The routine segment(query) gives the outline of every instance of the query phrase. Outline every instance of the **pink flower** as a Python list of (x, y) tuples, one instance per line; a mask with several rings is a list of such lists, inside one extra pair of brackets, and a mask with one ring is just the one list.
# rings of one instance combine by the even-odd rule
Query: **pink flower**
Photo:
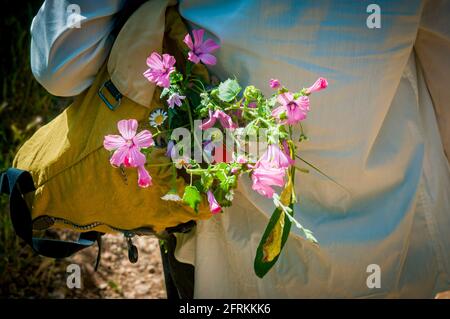
[(143, 165), (142, 166), (138, 166), (138, 185), (143, 188), (145, 188), (152, 185), (152, 179), (150, 175)]
[(259, 160), (258, 162), (262, 163), (266, 166), (270, 166), (280, 168), (286, 168), (294, 164), (295, 162), (290, 156), (285, 153), (285, 151), (282, 151), (279, 146), (275, 144), (272, 144), (268, 146), (266, 151)]
[(281, 120), (281, 124), (287, 124), (291, 125), (296, 124), (300, 121), (306, 119), (307, 112), (310, 108), (310, 104), (308, 96), (301, 96), (294, 100), (292, 93), (286, 92), (287, 93), (280, 94), (277, 99), (281, 105), (272, 111), (272, 116), (273, 116), (279, 119), (284, 112), (286, 119)]
[(237, 175), (235, 174), (239, 173), (240, 169), (237, 167), (233, 167), (232, 169), (231, 167), (230, 173), (234, 175)]
[(169, 108), (174, 108), (175, 105), (180, 106), (182, 105), (182, 100), (186, 98), (185, 96), (182, 96), (177, 93), (173, 93), (168, 99), (167, 101), (169, 105)]
[(222, 210), (221, 206), (218, 203), (213, 194), (210, 189), (209, 191), (208, 189), (207, 196), (209, 204), (210, 211), (212, 214), (216, 214), (220, 212)]
[(306, 94), (310, 94), (321, 90), (327, 88), (328, 84), (327, 80), (324, 78), (320, 77), (313, 85), (306, 89)]
[(211, 54), (213, 51), (217, 50), (220, 46), (211, 39), (207, 39), (206, 41), (203, 41), (204, 32), (203, 28), (198, 30), (194, 30), (192, 31), (194, 39), (194, 42), (189, 34), (186, 35), (183, 41), (188, 46), (190, 50), (188, 54), (188, 60), (193, 62), (193, 63), (197, 64), (201, 61), (205, 64), (212, 65), (216, 65), (216, 57)]
[(282, 187), (284, 184), (284, 179), (286, 171), (285, 168), (277, 167), (272, 167), (263, 162), (260, 162), (255, 165), (255, 168), (252, 173), (252, 180), (253, 182), (252, 189), (256, 191), (260, 194), (268, 198), (272, 198), (275, 192), (272, 186), (277, 186)]
[(290, 157), (289, 150), (286, 142), (284, 141), (282, 151), (279, 146), (280, 145), (274, 144), (269, 145), (266, 151), (254, 166), (252, 174), (252, 180), (253, 182), (252, 189), (264, 196), (271, 198), (275, 192), (272, 186), (277, 186), (282, 187), (284, 184), (284, 178), (288, 167), (295, 164), (295, 161)]
[(220, 110), (216, 110), (216, 111), (209, 110), (209, 118), (203, 121), (203, 122), (199, 127), (200, 129), (205, 130), (210, 128), (214, 126), (217, 120), (219, 120), (223, 128), (227, 128), (233, 130), (238, 126), (232, 121), (231, 117), (224, 112)]
[(248, 160), (245, 155), (241, 154), (237, 155), (236, 153), (233, 153), (233, 162), (241, 164), (245, 164), (248, 163)]
[(168, 144), (167, 145), (167, 150), (165, 154), (166, 156), (170, 158), (174, 157), (175, 150), (174, 148), (175, 144), (174, 140), (169, 140)]
[(284, 153), (288, 158), (290, 162), (290, 165), (294, 165), (296, 160), (292, 159), (289, 146), (286, 139), (282, 141), (283, 151)]
[(279, 88), (281, 84), (279, 80), (277, 79), (270, 79), (269, 83), (270, 87), (274, 89)]
[(122, 120), (118, 122), (118, 129), (121, 135), (108, 135), (104, 137), (104, 148), (109, 151), (114, 151), (114, 152), (110, 160), (111, 165), (118, 167), (123, 164), (126, 167), (137, 167), (140, 178), (139, 186), (141, 183), (141, 176), (142, 178), (142, 185), (148, 184), (149, 177), (148, 172), (144, 173), (145, 169), (144, 165), (146, 161), (145, 155), (140, 152), (141, 148), (146, 148), (154, 145), (152, 134), (148, 130), (144, 130), (137, 134), (138, 121), (134, 119)]
[(155, 52), (153, 52), (147, 59), (146, 63), (150, 68), (142, 74), (150, 81), (161, 87), (168, 88), (170, 85), (170, 74), (175, 71), (175, 66), (176, 61), (174, 57), (168, 54), (161, 55)]

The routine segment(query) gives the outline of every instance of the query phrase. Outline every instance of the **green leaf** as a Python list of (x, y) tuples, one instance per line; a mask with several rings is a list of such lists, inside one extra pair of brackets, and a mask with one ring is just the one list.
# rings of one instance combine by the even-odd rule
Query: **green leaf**
[(183, 201), (187, 204), (192, 208), (198, 213), (198, 206), (200, 203), (202, 199), (199, 191), (198, 190), (195, 186), (186, 186), (185, 189), (183, 197)]
[[(276, 208), (271, 217), (260, 242), (258, 246), (254, 262), (254, 270), (257, 276), (263, 278), (267, 272), (271, 269), (278, 259), (282, 249), (284, 246), (288, 238), (292, 224), (289, 214), (284, 212), (281, 208)], [(294, 191), (292, 181), (290, 180), (281, 194), (280, 199), (283, 204), (290, 207), (292, 213), (293, 215), (293, 197)]]
[(230, 102), (237, 97), (241, 90), (241, 88), (238, 82), (234, 79), (229, 79), (224, 82), (222, 82), (219, 86), (219, 92), (218, 96), (222, 101), (226, 102)]
[(214, 179), (212, 174), (208, 172), (204, 172), (201, 176), (201, 183), (204, 190), (208, 190), (211, 186), (214, 180)]
[(254, 262), (254, 271), (258, 277), (263, 278), (278, 260), (279, 255), (287, 240), (290, 232), (291, 226), (292, 225), (290, 220), (282, 210), (277, 208), (273, 213), (266, 228), (266, 229), (258, 246)]

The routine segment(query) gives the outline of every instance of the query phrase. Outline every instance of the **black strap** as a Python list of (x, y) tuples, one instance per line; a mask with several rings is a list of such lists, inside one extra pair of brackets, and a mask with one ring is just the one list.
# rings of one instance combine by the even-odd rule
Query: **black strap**
[(170, 234), (166, 240), (164, 246), (160, 245), (160, 248), (162, 260), (167, 296), (168, 300), (190, 299), (194, 299), (194, 289), (195, 269), (193, 265), (180, 262), (175, 258), (176, 238), (173, 234)]
[(100, 258), (101, 242), (101, 237), (102, 233), (94, 231), (86, 232), (80, 234), (78, 241), (66, 241), (44, 238), (34, 238), (32, 232), (32, 217), (27, 204), (23, 196), (26, 194), (35, 190), (35, 188), (31, 174), (26, 171), (10, 167), (7, 171), (1, 174), (0, 183), (0, 193), (8, 194), (10, 201), (10, 215), (13, 227), (17, 235), (25, 241), (37, 253), (44, 256), (54, 258), (63, 258), (68, 257), (77, 252), (83, 249), (92, 246), (96, 241), (99, 245), (99, 255), (97, 259), (97, 268)]

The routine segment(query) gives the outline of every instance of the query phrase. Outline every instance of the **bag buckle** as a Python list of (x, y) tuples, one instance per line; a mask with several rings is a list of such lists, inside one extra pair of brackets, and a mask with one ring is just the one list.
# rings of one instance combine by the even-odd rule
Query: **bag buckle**
[[(113, 111), (120, 106), (123, 95), (120, 92), (112, 82), (113, 81), (109, 80), (105, 82), (104, 82), (98, 91), (99, 96), (109, 109)], [(116, 101), (112, 104), (104, 94), (104, 89), (106, 88), (107, 89), (109, 93), (115, 100)]]

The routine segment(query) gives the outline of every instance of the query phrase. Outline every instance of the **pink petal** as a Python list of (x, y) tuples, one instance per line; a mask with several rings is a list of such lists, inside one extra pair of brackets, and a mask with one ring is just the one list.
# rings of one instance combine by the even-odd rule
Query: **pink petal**
[(275, 193), (274, 189), (273, 189), (269, 186), (256, 182), (254, 182), (252, 186), (252, 189), (256, 191), (260, 194), (268, 198), (272, 198), (274, 193)]
[(193, 44), (191, 36), (188, 34), (187, 33), (183, 41), (189, 48), (189, 49), (194, 50), (194, 44)]
[(168, 88), (170, 85), (170, 78), (168, 73), (167, 75), (161, 76), (158, 78), (156, 84), (161, 87), (166, 88)]
[(146, 62), (149, 67), (153, 69), (161, 69), (164, 67), (163, 64), (161, 55), (156, 52), (154, 52), (147, 58)]
[(283, 146), (283, 151), (287, 158), (288, 158), (289, 164), (289, 165), (293, 165), (295, 164), (295, 160), (291, 157), (290, 150), (289, 146), (286, 140), (283, 140), (282, 144)]
[(151, 80), (152, 74), (152, 69), (147, 69), (143, 74), (148, 80), (153, 82), (152, 78)]
[(316, 81), (313, 85), (308, 88), (307, 87), (306, 93), (309, 94), (319, 91), (323, 89), (327, 88), (328, 84), (327, 80), (324, 78), (320, 77), (320, 78), (316, 80)]
[(199, 48), (201, 45), (203, 41), (204, 31), (203, 29), (197, 29), (199, 30), (194, 30), (192, 31), (194, 38), (194, 48)]
[(104, 138), (104, 140), (103, 145), (106, 150), (110, 151), (115, 150), (127, 144), (126, 143), (125, 139), (122, 136), (118, 135), (106, 135)]
[(130, 120), (122, 120), (118, 122), (118, 129), (121, 135), (127, 140), (132, 139), (136, 134), (138, 124), (137, 120), (133, 119), (128, 119)]
[(307, 111), (311, 110), (310, 109), (310, 101), (308, 96), (302, 96), (298, 98), (300, 99), (295, 100), (297, 101), (295, 102), (303, 109)]
[(216, 214), (220, 212), (222, 210), (221, 207), (216, 200), (213, 194), (210, 190), (208, 190), (207, 195), (208, 200), (210, 209), (210, 211), (212, 214)]
[(214, 115), (214, 117), (218, 118), (223, 128), (233, 129), (237, 128), (237, 125), (232, 121), (231, 117), (222, 111), (216, 111)]
[(272, 110), (272, 116), (276, 118), (279, 118), (281, 114), (286, 112), (286, 108), (285, 105), (282, 105)]
[(143, 188), (145, 188), (152, 185), (152, 179), (150, 175), (143, 165), (139, 166), (138, 165), (137, 171), (138, 169), (138, 185)]
[[(270, 166), (280, 168), (286, 168), (293, 164), (293, 162), (289, 155), (286, 154), (286, 152), (282, 151), (278, 145), (276, 144), (270, 144), (267, 149), (266, 151), (259, 160), (258, 162), (262, 164), (264, 166)], [(287, 144), (285, 141), (285, 145), (287, 148)]]
[(196, 64), (198, 64), (200, 62), (200, 58), (195, 54), (191, 51), (189, 52), (188, 53), (188, 60)]
[(133, 138), (133, 142), (136, 146), (140, 148), (144, 148), (149, 147), (154, 145), (154, 141), (151, 133), (147, 130), (143, 130), (134, 137)]
[(278, 94), (277, 100), (279, 103), (285, 105), (291, 103), (293, 99), (293, 95), (291, 93), (287, 92), (279, 95)]
[(169, 69), (173, 67), (175, 65), (176, 61), (174, 57), (168, 54), (163, 54), (163, 64), (165, 68)]
[(287, 123), (290, 124), (296, 124), (300, 121), (305, 119), (306, 117), (306, 111), (301, 109), (298, 105), (295, 105), (287, 107)]
[(118, 167), (123, 164), (126, 157), (128, 153), (128, 145), (127, 147), (126, 145), (121, 147), (115, 151), (110, 159), (110, 162), (112, 166)]
[(204, 54), (200, 54), (199, 57), (202, 62), (207, 65), (215, 65), (217, 61), (216, 57), (210, 54), (206, 54), (208, 53)]
[(134, 145), (129, 148), (127, 156), (126, 155), (127, 166), (136, 167), (138, 167), (144, 165), (146, 161), (146, 159), (145, 155), (140, 152), (138, 147)]
[(275, 89), (280, 87), (280, 85), (281, 85), (279, 80), (277, 79), (270, 79), (269, 84), (271, 88)]
[(200, 52), (205, 53), (210, 53), (220, 48), (220, 47), (215, 41), (211, 39), (207, 39), (206, 41), (202, 43), (202, 44), (199, 48)]
[(209, 118), (203, 121), (203, 123), (198, 127), (202, 130), (205, 130), (210, 128), (214, 126), (217, 119), (214, 115), (210, 109), (209, 114)]

